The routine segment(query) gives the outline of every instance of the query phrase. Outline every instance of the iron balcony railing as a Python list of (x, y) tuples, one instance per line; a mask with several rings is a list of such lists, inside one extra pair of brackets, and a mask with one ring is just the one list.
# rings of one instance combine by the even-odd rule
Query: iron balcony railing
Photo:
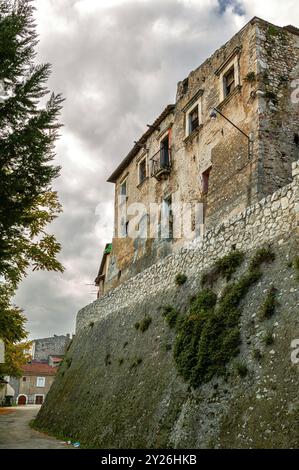
[(162, 177), (170, 173), (171, 169), (171, 152), (170, 148), (164, 147), (163, 147), (151, 157), (151, 176), (155, 177), (157, 178)]

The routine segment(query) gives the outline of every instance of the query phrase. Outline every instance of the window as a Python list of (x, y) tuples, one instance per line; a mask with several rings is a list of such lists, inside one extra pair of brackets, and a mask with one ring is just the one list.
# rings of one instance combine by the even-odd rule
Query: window
[(202, 173), (202, 191), (205, 195), (206, 194), (208, 193), (209, 185), (209, 180), (211, 169), (213, 167), (210, 167)]
[(127, 180), (125, 180), (120, 186), (120, 194), (121, 196), (126, 197), (127, 195)]
[(190, 134), (197, 129), (199, 125), (198, 106), (197, 104), (196, 107), (190, 112), (188, 116), (189, 118), (189, 134)]
[(170, 162), (169, 153), (169, 137), (168, 135), (160, 141), (160, 167), (162, 168), (166, 168), (168, 167)]
[(233, 65), (226, 73), (223, 77), (224, 95), (225, 98), (227, 96), (234, 90), (235, 86), (235, 69)]
[(25, 382), (26, 382), (26, 377), (22, 377), (22, 381)]
[(200, 98), (195, 102), (193, 98), (192, 102), (187, 108), (183, 108), (186, 109), (185, 122), (185, 133), (186, 137), (190, 135), (197, 130), (198, 130), (201, 124), (201, 98)]
[(37, 381), (36, 386), (39, 387), (45, 387), (45, 377), (37, 377)]
[(145, 181), (145, 180), (147, 176), (146, 159), (145, 157), (139, 164), (139, 184), (140, 184)]
[(170, 196), (163, 200), (161, 216), (161, 238), (164, 239), (173, 239), (173, 220), (172, 201), (172, 197)]
[(219, 77), (220, 93), (220, 102), (222, 102), (226, 97), (230, 96), (235, 89), (240, 85), (240, 71), (239, 62), (240, 52), (240, 48), (236, 48), (233, 52), (227, 59), (214, 73)]

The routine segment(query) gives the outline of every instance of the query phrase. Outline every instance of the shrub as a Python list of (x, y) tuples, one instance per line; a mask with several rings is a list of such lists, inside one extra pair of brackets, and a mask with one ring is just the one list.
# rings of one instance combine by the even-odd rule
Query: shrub
[(186, 275), (182, 273), (178, 273), (175, 278), (175, 281), (178, 286), (184, 285), (187, 280), (187, 276)]
[(138, 322), (137, 321), (134, 325), (134, 326), (137, 331), (140, 327), (140, 323)]
[(146, 331), (149, 327), (152, 321), (152, 318), (149, 316), (145, 316), (141, 321), (139, 327), (139, 329), (142, 333)]
[(260, 308), (259, 314), (262, 320), (263, 319), (267, 319), (273, 316), (277, 303), (276, 299), (277, 289), (273, 286), (272, 285), (268, 292), (266, 297)]
[(248, 373), (248, 368), (246, 364), (244, 362), (240, 361), (236, 361), (235, 366), (237, 372), (240, 377), (244, 378)]
[(250, 82), (248, 83), (252, 83), (256, 81), (256, 75), (254, 71), (250, 71), (252, 72), (248, 72), (248, 73), (245, 77), (245, 81)]
[(277, 104), (278, 100), (277, 99), (277, 95), (273, 92), (268, 90), (267, 92), (266, 90), (264, 97), (269, 100), (273, 101), (274, 104)]
[[(194, 387), (210, 380), (216, 375), (224, 375), (227, 371), (226, 367), (232, 358), (239, 354), (239, 348), (241, 340), (239, 322), (240, 315), (239, 304), (253, 284), (259, 280), (262, 274), (260, 268), (261, 263), (272, 261), (275, 257), (269, 249), (260, 249), (255, 253), (250, 262), (248, 271), (238, 280), (227, 285), (218, 302), (216, 294), (211, 289), (204, 289), (195, 297), (191, 299), (189, 307), (185, 315), (176, 322), (176, 336), (173, 351), (174, 357), (179, 374)], [(235, 256), (228, 255), (215, 264), (219, 272), (229, 278), (243, 258), (243, 253)]]
[(274, 339), (273, 332), (272, 330), (269, 330), (264, 334), (263, 339), (264, 344), (268, 346), (273, 344), (274, 343)]
[(124, 361), (124, 359), (123, 358), (119, 358), (118, 362), (120, 366), (121, 365), (122, 365)]
[(203, 275), (201, 281), (202, 286), (207, 285), (211, 286), (217, 281), (219, 277), (224, 277), (227, 281), (231, 279), (232, 275), (236, 270), (242, 263), (244, 258), (244, 254), (238, 250), (234, 250), (227, 255), (217, 260), (212, 269), (208, 272)]
[(250, 262), (249, 268), (251, 271), (257, 269), (255, 268), (259, 268), (262, 263), (266, 263), (273, 262), (275, 258), (275, 254), (272, 251), (270, 247), (265, 247), (258, 249), (253, 257)]
[(205, 290), (200, 291), (198, 295), (191, 300), (189, 312), (192, 314), (198, 314), (202, 311), (208, 311), (214, 308), (216, 304), (217, 300), (217, 296), (212, 290), (208, 289), (203, 289)]
[(170, 328), (174, 328), (176, 325), (178, 317), (178, 311), (173, 307), (169, 305), (162, 308), (162, 315), (165, 319)]
[(278, 28), (277, 27), (273, 25), (269, 25), (267, 31), (267, 36), (269, 37), (274, 36), (278, 36), (280, 32)]
[(94, 321), (90, 321), (92, 322), (89, 322), (89, 325), (92, 329), (94, 325)]

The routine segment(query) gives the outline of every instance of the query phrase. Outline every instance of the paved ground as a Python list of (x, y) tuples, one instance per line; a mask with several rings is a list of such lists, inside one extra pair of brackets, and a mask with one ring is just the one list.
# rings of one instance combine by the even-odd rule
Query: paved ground
[(37, 414), (40, 406), (36, 405), (28, 405), (9, 408), (4, 408), (0, 409), (0, 449), (65, 449), (69, 447), (62, 442), (30, 428), (29, 423)]

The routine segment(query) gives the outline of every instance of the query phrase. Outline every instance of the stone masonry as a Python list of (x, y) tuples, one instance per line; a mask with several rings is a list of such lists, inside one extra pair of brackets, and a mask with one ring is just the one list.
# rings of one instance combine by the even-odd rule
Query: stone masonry
[[(149, 213), (150, 203), (160, 204), (167, 199), (173, 202), (202, 203), (204, 208), (204, 223), (207, 231), (220, 222), (225, 223), (236, 215), (238, 221), (246, 209), (292, 181), (291, 164), (299, 158), (299, 137), (298, 132), (299, 110), (298, 104), (292, 100), (293, 84), (299, 73), (299, 30), (293, 27), (278, 27), (258, 18), (253, 18), (249, 23), (178, 84), (175, 104), (168, 105), (162, 113), (135, 145), (107, 181), (115, 183), (115, 215), (114, 234), (108, 272), (105, 277), (104, 292), (107, 292), (156, 263), (162, 258), (187, 246), (189, 242), (183, 237), (162, 240), (148, 233), (137, 238), (121, 237), (118, 230), (121, 225), (129, 222), (133, 214), (129, 214), (126, 220), (120, 220), (118, 201), (122, 186), (126, 182), (126, 206), (141, 202)], [(168, 136), (170, 171), (160, 179), (153, 176), (153, 166), (159, 156), (161, 142)], [(251, 142), (219, 114), (212, 120), (210, 111), (215, 107), (250, 137)], [(234, 87), (226, 96), (224, 90), (228, 70), (234, 70)], [(197, 126), (192, 132), (188, 131), (190, 112), (195, 109), (199, 112)], [(145, 161), (145, 178), (140, 182), (140, 164)], [(148, 220), (144, 219), (138, 224), (147, 230)], [(208, 173), (208, 187), (203, 183)]]
[(168, 255), (158, 263), (153, 265), (116, 288), (86, 307), (79, 311), (77, 318), (77, 332), (92, 322), (99, 320), (126, 307), (134, 309), (134, 304), (139, 303), (150, 295), (157, 294), (162, 296), (166, 290), (173, 287), (175, 274), (182, 272), (189, 276), (199, 271), (203, 271), (213, 264), (215, 260), (234, 249), (250, 251), (257, 247), (274, 242), (282, 243), (299, 228), (299, 161), (293, 163), (292, 172), (294, 178), (292, 182), (231, 218), (227, 221), (212, 228), (205, 233), (202, 239), (196, 240), (188, 247), (181, 248), (178, 252)]

